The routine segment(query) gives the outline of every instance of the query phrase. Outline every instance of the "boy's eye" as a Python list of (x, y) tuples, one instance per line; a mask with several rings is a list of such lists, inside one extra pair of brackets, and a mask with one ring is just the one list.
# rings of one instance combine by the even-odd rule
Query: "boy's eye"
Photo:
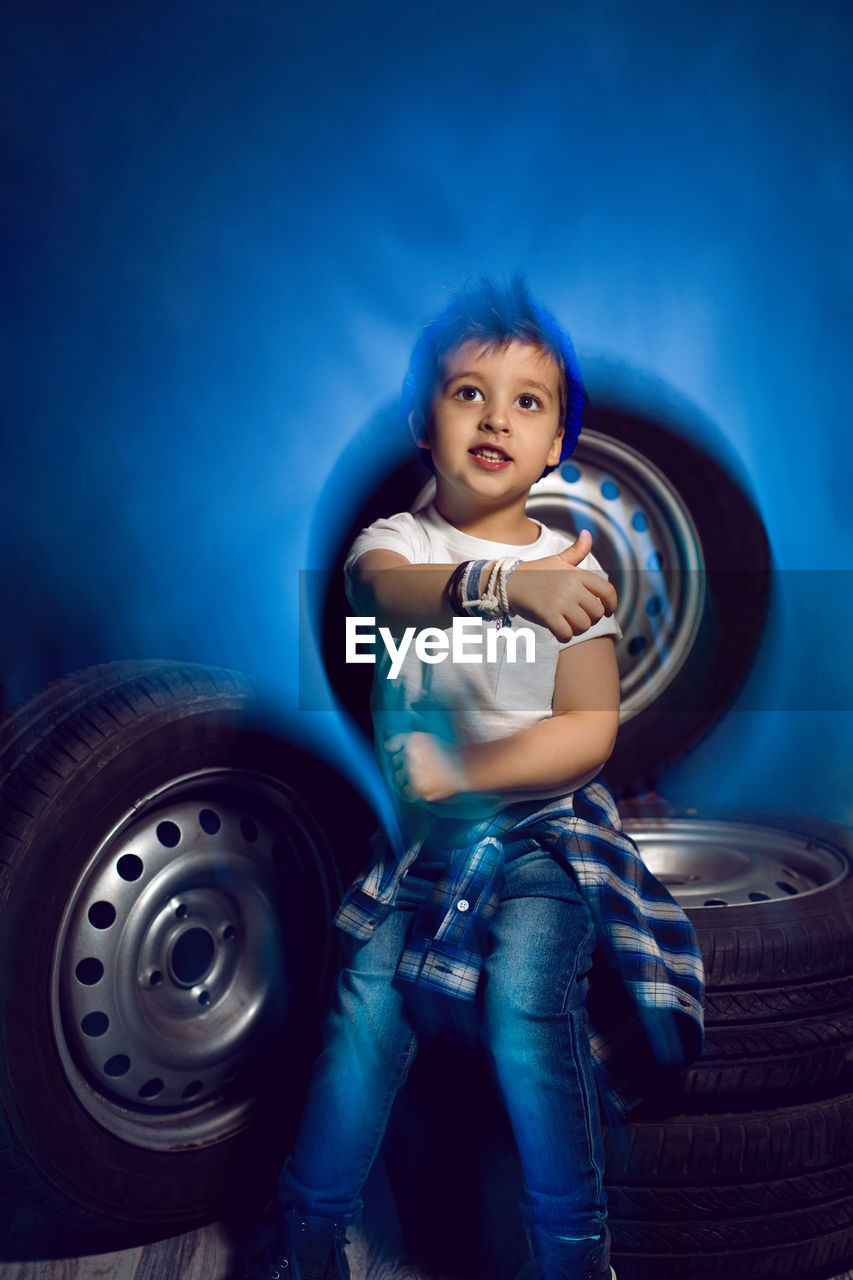
[(456, 390), (455, 397), (468, 402), (473, 402), (479, 399), (483, 399), (482, 394), (477, 386), (469, 385), (463, 385)]
[(541, 402), (536, 396), (531, 393), (522, 393), (517, 398), (517, 402), (522, 409), (541, 408)]

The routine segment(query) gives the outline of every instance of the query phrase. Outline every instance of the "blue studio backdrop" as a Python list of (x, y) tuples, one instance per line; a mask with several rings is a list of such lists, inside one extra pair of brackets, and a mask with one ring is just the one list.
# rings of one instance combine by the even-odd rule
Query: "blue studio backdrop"
[(837, 0), (782, 0), (520, 3), (438, 0), (419, 8), (374, 2), (247, 0), (107, 5), (84, 0), (74, 5), (6, 5), (1, 86), (7, 171), (2, 193), (4, 290), (0, 673), (8, 705), (70, 669), (113, 658), (170, 657), (241, 668), (261, 676), (308, 740), (333, 744), (329, 712), (298, 711), (298, 571), (314, 563), (318, 501), (343, 507), (384, 461), (371, 456), (331, 493), (326, 479), (361, 428), (394, 400), (418, 325), (443, 305), (445, 287), (479, 275), (521, 273), (572, 333), (590, 390), (644, 410), (665, 411), (741, 477), (765, 521), (778, 585), (755, 675), (771, 693), (758, 703), (746, 693), (703, 744), (659, 781), (667, 798), (798, 810), (853, 824), (853, 692), (848, 668), (853, 548), (849, 477), (850, 286), (853, 273), (850, 46), (853, 10)]

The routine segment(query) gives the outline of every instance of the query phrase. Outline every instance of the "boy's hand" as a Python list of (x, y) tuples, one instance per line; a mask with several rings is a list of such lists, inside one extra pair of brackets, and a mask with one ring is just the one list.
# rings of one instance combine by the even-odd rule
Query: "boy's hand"
[(507, 593), (511, 611), (547, 628), (558, 641), (564, 642), (586, 631), (604, 616), (610, 616), (616, 610), (617, 598), (614, 586), (594, 572), (577, 567), (590, 551), (593, 539), (587, 530), (582, 530), (575, 543), (559, 554), (519, 564), (508, 580)]
[(385, 747), (396, 786), (405, 799), (414, 803), (421, 802), (434, 803), (450, 799), (463, 791), (460, 763), (455, 752), (445, 743), (431, 734), (416, 732), (395, 735), (385, 740)]

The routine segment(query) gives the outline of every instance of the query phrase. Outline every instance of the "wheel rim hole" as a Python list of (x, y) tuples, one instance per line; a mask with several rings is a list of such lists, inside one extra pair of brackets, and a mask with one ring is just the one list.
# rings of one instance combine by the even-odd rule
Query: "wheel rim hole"
[(188, 913), (188, 909), (186, 904), (179, 904), (175, 910), (175, 914), (178, 919), (185, 919)]
[(139, 1089), (139, 1096), (146, 1099), (155, 1097), (162, 1092), (165, 1086), (163, 1080), (158, 1078), (152, 1078), (145, 1082)]
[[(207, 930), (200, 927), (192, 927), (182, 933), (173, 946), (170, 962), (172, 971), (177, 982), (183, 986), (190, 987), (201, 981), (210, 970), (215, 954), (215, 941)], [(209, 995), (201, 993), (207, 997), (203, 1002), (199, 996), (199, 1003), (207, 1003)]]
[(111, 1078), (117, 1078), (127, 1074), (131, 1067), (130, 1059), (125, 1055), (119, 1054), (111, 1057), (104, 1065), (104, 1073)]
[(92, 986), (98, 983), (103, 976), (104, 970), (103, 964), (95, 958), (89, 957), (80, 961), (76, 967), (75, 972), (78, 981), (82, 984), (88, 986)]
[(769, 901), (771, 896), (766, 893), (757, 891), (753, 891), (748, 894), (750, 901), (756, 902)]
[(198, 997), (198, 1002), (200, 1006), (205, 1007), (209, 1004), (211, 999), (209, 991), (202, 991)]
[(628, 644), (628, 650), (631, 655), (635, 655), (643, 652), (646, 647), (646, 638), (639, 635), (632, 638)]
[(203, 1089), (203, 1081), (193, 1081), (187, 1085), (183, 1091), (182, 1096), (183, 1099), (188, 1100), (198, 1095)]
[(778, 888), (787, 894), (791, 895), (795, 895), (799, 892), (794, 886), (787, 882), (783, 881), (777, 881), (776, 884)]
[(222, 936), (224, 940), (228, 941), (233, 940), (236, 936), (236, 928), (232, 925), (227, 925), (223, 930)]
[(152, 987), (157, 987), (163, 982), (163, 975), (161, 971), (155, 970), (150, 975), (149, 982)]
[(649, 617), (657, 617), (662, 612), (663, 606), (663, 601), (660, 596), (653, 596), (646, 602), (646, 611)]
[(106, 901), (99, 901), (92, 904), (88, 912), (88, 917), (89, 921), (94, 928), (101, 930), (107, 929), (114, 923), (116, 916), (116, 911), (112, 904)]
[(119, 859), (116, 865), (116, 869), (120, 877), (127, 882), (133, 882), (139, 879), (143, 873), (144, 867), (142, 860), (136, 855), (132, 854), (126, 854)]
[(199, 814), (199, 822), (202, 828), (207, 834), (212, 835), (216, 834), (220, 829), (221, 825), (221, 821), (217, 813), (210, 809), (203, 809)]
[(166, 820), (159, 823), (156, 829), (156, 834), (159, 841), (163, 846), (170, 848), (174, 848), (179, 842), (181, 838), (181, 833), (180, 829), (174, 822)]
[(613, 479), (606, 479), (601, 483), (600, 488), (601, 493), (604, 498), (612, 501), (619, 497), (620, 491), (618, 484)]
[(258, 828), (253, 819), (247, 816), (243, 816), (240, 823), (241, 831), (244, 838), (247, 842), (254, 842), (258, 836)]
[(81, 1027), (84, 1034), (92, 1038), (101, 1036), (109, 1029), (109, 1019), (107, 1015), (100, 1011), (87, 1014), (82, 1020)]
[(706, 899), (703, 905), (708, 906), (727, 906), (728, 904), (724, 899)]

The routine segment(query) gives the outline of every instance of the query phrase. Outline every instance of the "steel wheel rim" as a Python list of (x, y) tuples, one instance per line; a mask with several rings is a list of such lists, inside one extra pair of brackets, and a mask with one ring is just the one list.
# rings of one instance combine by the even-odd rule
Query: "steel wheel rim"
[(841, 850), (829, 842), (775, 827), (697, 818), (625, 819), (624, 830), (636, 843), (644, 862), (683, 908), (718, 907), (736, 908), (805, 897), (837, 885), (848, 873), (848, 862)]
[(78, 1101), (105, 1129), (136, 1145), (157, 1150), (174, 1150), (216, 1143), (245, 1127), (252, 1108), (255, 1051), (261, 1040), (283, 1026), (298, 1002), (296, 991), (288, 988), (280, 917), (286, 873), (303, 878), (305, 858), (317, 860), (315, 838), (292, 793), (275, 780), (239, 770), (211, 769), (178, 778), (139, 799), (99, 844), (71, 892), (58, 934), (51, 974), (53, 1032), (67, 1079)]
[(658, 701), (680, 671), (693, 648), (705, 605), (704, 559), (698, 533), (679, 493), (653, 464), (629, 446), (591, 430), (585, 430), (571, 459), (533, 486), (527, 508), (530, 515), (550, 527), (573, 536), (576, 529), (587, 528), (593, 535), (593, 553), (609, 573), (619, 596), (616, 617), (623, 634), (616, 646), (622, 694), (621, 719), (624, 723)]

